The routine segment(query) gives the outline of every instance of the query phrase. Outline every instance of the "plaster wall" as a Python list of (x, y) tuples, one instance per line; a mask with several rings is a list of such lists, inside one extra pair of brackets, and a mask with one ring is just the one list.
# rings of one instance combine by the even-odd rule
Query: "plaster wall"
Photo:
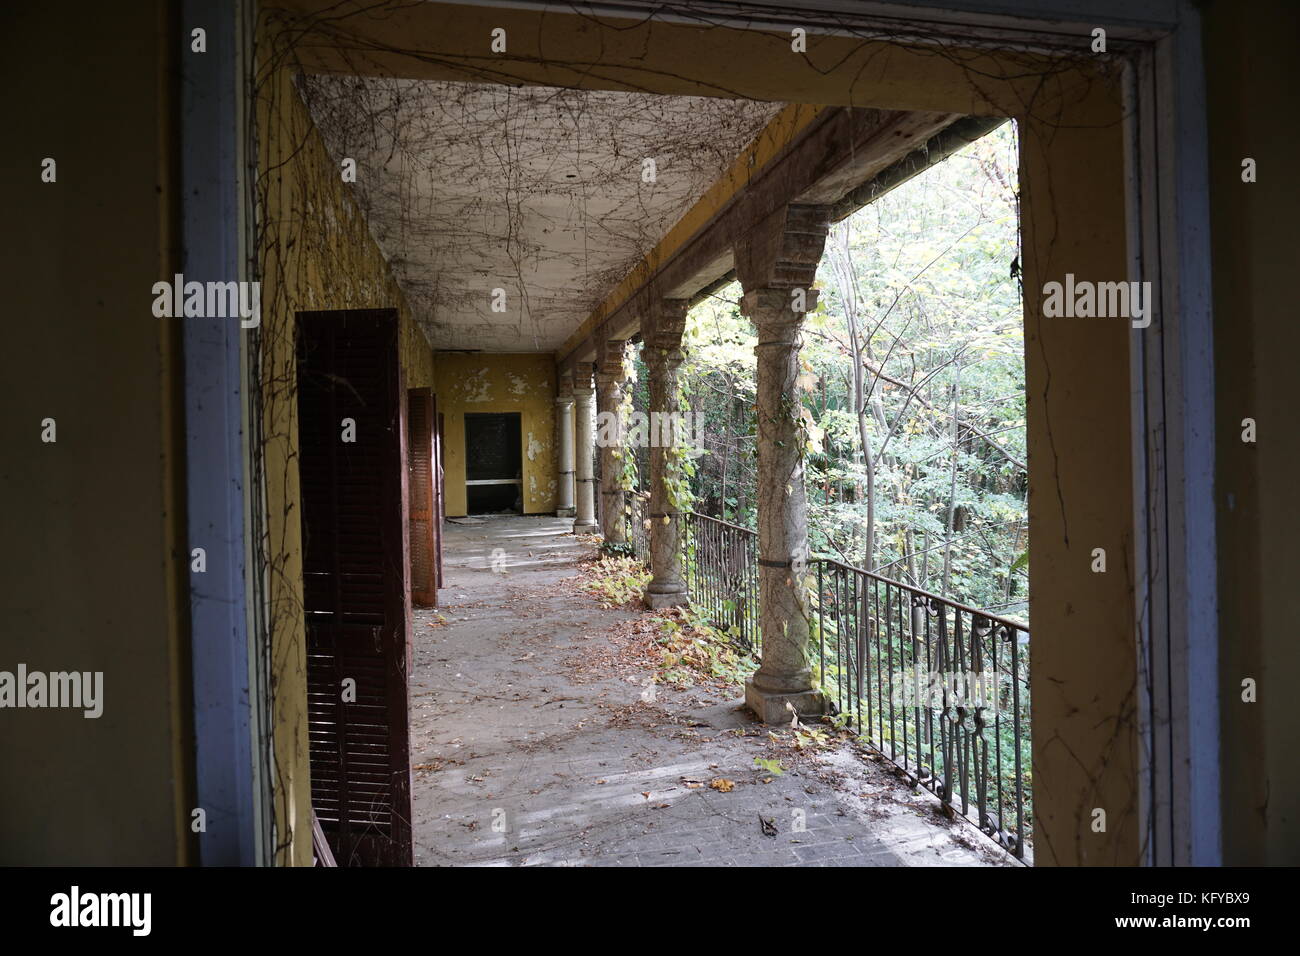
[[(152, 285), (179, 272), (175, 77), (178, 43), (169, 3), (143, 2), (123, 6), (18, 4), (6, 8), (0, 35), (0, 70), (12, 95), (6, 111), (6, 148), (0, 152), (0, 191), (7, 222), (0, 264), (4, 287), (5, 342), (0, 351), (0, 536), (1, 670), (103, 672), (102, 716), (89, 720), (77, 709), (0, 709), (0, 864), (177, 865), (196, 857), (189, 830), (193, 783), (188, 646), (188, 592), (179, 347), (183, 320), (154, 317)], [(57, 161), (55, 183), (40, 180), (44, 157)], [(42, 442), (43, 421), (54, 418), (57, 442)]]
[(525, 514), (554, 513), (558, 491), (555, 442), (555, 406), (556, 388), (554, 359), (551, 353), (485, 354), (436, 353), (434, 361), (438, 409), (445, 421), (444, 472), (446, 513), (449, 517), (464, 516), (467, 510), (466, 477), (465, 413), (516, 412), (521, 416), (523, 483), (523, 509)]
[[(294, 342), (295, 316), (300, 311), (395, 308), (399, 311), (401, 363), (407, 389), (433, 385), (433, 356), (341, 175), (340, 160), (328, 154), (291, 79), (292, 58), (274, 59), (259, 77), (256, 106), (262, 150), (258, 194), (265, 211), (265, 229), (259, 251), (263, 281), (262, 377), (269, 542), (274, 742), (277, 776), (275, 807), (280, 863), (311, 865), (310, 800), (305, 635), (302, 611), (302, 564), (297, 445), (297, 405)], [(279, 39), (268, 30), (263, 32), (263, 46), (275, 49)]]

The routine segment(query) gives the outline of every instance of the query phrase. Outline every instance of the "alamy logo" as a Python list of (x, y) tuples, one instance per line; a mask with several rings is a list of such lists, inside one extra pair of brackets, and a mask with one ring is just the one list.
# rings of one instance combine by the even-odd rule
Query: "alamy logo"
[(962, 671), (924, 670), (909, 667), (893, 672), (890, 683), (892, 689), (890, 700), (894, 706), (911, 708), (918, 707), (939, 710), (954, 708), (987, 709), (996, 714), (1001, 708), (1001, 688), (1003, 681), (997, 671)]
[(27, 666), (20, 662), (15, 672), (0, 671), (0, 708), (60, 708), (83, 709), (83, 718), (98, 719), (103, 713), (103, 672), (52, 672), (28, 671)]
[(1065, 283), (1049, 282), (1044, 285), (1043, 313), (1045, 317), (1107, 318), (1112, 317), (1131, 319), (1133, 328), (1145, 328), (1150, 326), (1152, 301), (1151, 282), (1105, 282), (1097, 283), (1085, 280), (1076, 282), (1073, 273), (1067, 273)]
[(183, 274), (175, 274), (172, 282), (159, 281), (152, 286), (154, 296), (153, 313), (158, 318), (240, 318), (242, 328), (256, 328), (260, 323), (260, 282), (245, 282), (241, 281), (213, 282), (186, 281)]
[(634, 410), (628, 417), (628, 427), (624, 438), (620, 441), (618, 412), (602, 412), (597, 415), (595, 443), (598, 447), (628, 447), (688, 449), (688, 456), (694, 458), (704, 455), (704, 415), (691, 412), (652, 412), (648, 414)]
[(56, 893), (51, 898), (50, 925), (56, 927), (131, 927), (134, 936), (148, 936), (151, 931), (151, 893), (81, 893), (78, 886), (73, 885), (68, 893)]

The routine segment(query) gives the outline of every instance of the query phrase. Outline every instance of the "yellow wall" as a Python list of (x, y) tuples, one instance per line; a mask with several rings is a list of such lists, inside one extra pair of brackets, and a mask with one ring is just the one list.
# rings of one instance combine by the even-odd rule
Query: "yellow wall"
[(407, 389), (433, 384), (432, 351), (412, 320), (409, 309), (340, 174), (340, 167), (327, 153), (305, 107), (291, 83), (292, 57), (264, 30), (262, 46), (277, 51), (259, 77), (256, 101), (262, 148), (258, 194), (265, 212), (261, 251), (263, 338), (264, 453), (267, 480), (275, 756), (278, 770), (275, 809), (282, 863), (311, 864), (310, 785), (306, 711), (305, 637), (302, 610), (301, 537), (297, 461), (296, 380), (293, 341), (295, 313), (308, 310), (398, 308), (401, 322), (401, 358)]
[[(5, 341), (0, 355), (0, 593), (0, 669), (103, 671), (103, 715), (91, 720), (72, 710), (0, 710), (0, 864), (173, 865), (195, 859), (188, 823), (193, 802), (182, 442), (179, 372), (181, 320), (152, 316), (152, 283), (178, 272), (175, 114), (177, 34), (169, 33), (170, 3), (143, 2), (117, 6), (22, 3), (6, 6), (0, 31), (0, 68), (9, 89), (0, 182), (7, 225), (2, 257)], [(44, 156), (57, 161), (57, 182), (39, 180)], [(41, 443), (41, 421), (56, 419), (57, 443)]]
[(555, 405), (556, 389), (554, 357), (550, 354), (482, 354), (440, 353), (435, 356), (437, 403), (445, 421), (444, 472), (447, 516), (466, 515), (464, 414), (486, 412), (518, 412), (521, 416), (524, 514), (552, 513), (556, 508), (557, 478), (555, 443)]

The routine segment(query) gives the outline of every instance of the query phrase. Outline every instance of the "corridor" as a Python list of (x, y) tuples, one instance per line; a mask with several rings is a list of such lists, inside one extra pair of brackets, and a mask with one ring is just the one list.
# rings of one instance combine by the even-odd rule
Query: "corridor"
[(440, 610), (416, 610), (413, 625), (413, 672), (410, 684), (415, 859), (416, 865), (806, 865), (810, 866), (1005, 865), (1010, 859), (967, 824), (944, 818), (933, 795), (909, 790), (906, 782), (850, 744), (797, 748), (790, 727), (765, 728), (743, 712), (739, 685), (730, 698), (702, 685), (682, 690), (654, 681), (653, 616), (635, 609), (608, 610), (580, 587), (584, 562), (596, 558), (595, 539), (569, 535), (570, 520), (545, 517), (491, 517), (447, 522), (445, 529), (445, 577)]

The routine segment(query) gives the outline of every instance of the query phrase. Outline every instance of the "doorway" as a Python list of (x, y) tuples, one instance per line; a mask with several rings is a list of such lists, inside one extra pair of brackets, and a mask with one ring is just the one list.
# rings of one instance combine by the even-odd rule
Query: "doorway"
[(522, 514), (522, 466), (521, 415), (517, 412), (505, 413), (465, 413), (467, 512), (471, 514)]

